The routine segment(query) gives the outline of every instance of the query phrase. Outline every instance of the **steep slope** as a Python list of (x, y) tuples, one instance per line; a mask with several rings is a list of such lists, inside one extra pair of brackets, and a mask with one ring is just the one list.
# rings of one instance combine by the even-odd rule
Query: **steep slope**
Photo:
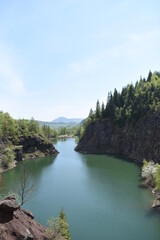
[(75, 150), (80, 152), (87, 153), (102, 153), (123, 154), (134, 159), (139, 162), (142, 162), (145, 157), (148, 160), (152, 160), (160, 163), (160, 140), (159, 142), (160, 136), (160, 112), (156, 113), (158, 114), (150, 115), (144, 119), (139, 120), (135, 126), (129, 125), (131, 124), (126, 124), (124, 127), (120, 128), (118, 124), (114, 124), (111, 120), (107, 119), (99, 121), (92, 122), (87, 128), (83, 137), (80, 141), (78, 145)]
[[(0, 201), (0, 239), (3, 240), (21, 240), (19, 239), (28, 240), (48, 240), (50, 239), (47, 234), (47, 229), (43, 226), (38, 223), (38, 222), (34, 221), (34, 217), (32, 213), (29, 211), (25, 211), (27, 210), (20, 209), (20, 207), (17, 203), (16, 199), (14, 195), (11, 195)], [(65, 240), (61, 236), (57, 236), (56, 240)]]
[(135, 86), (129, 85), (119, 93), (115, 90), (114, 95), (110, 94), (106, 107), (102, 106), (102, 109), (98, 101), (97, 107), (95, 112), (91, 112), (89, 116), (91, 122), (85, 131), (83, 136), (75, 150), (85, 153), (102, 153), (123, 154), (141, 163), (145, 157), (148, 160), (152, 160), (155, 162), (160, 162), (160, 78), (158, 73), (153, 74), (149, 73), (147, 80), (144, 79), (137, 82)]

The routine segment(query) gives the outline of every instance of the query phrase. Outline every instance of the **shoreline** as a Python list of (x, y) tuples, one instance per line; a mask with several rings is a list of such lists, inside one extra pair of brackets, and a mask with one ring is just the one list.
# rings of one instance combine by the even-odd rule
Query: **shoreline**
[(158, 191), (156, 187), (151, 186), (151, 185), (148, 180), (149, 179), (145, 179), (144, 181), (143, 179), (139, 185), (141, 188), (145, 188), (149, 189), (152, 194), (154, 197), (154, 199), (152, 205), (150, 207), (151, 209), (160, 210), (160, 191)]
[[(38, 156), (36, 151), (35, 153), (31, 153), (25, 156), (22, 160), (23, 161), (18, 161), (14, 160), (10, 165), (9, 167), (5, 169), (1, 168), (0, 169), (0, 176), (4, 173), (9, 171), (10, 170), (11, 170), (16, 167), (19, 162), (22, 162), (26, 160), (30, 160), (38, 158), (44, 158), (46, 156), (52, 156), (48, 154), (47, 155), (42, 152), (39, 152)], [(53, 153), (53, 156), (57, 154), (59, 153), (55, 153), (54, 155)]]
[[(143, 179), (145, 180), (141, 180), (138, 186), (144, 188), (148, 188), (154, 197), (154, 199), (152, 205), (149, 207), (152, 209), (160, 210), (160, 191), (159, 191), (154, 187), (152, 187), (149, 183), (148, 179)], [(111, 153), (103, 152), (91, 153), (80, 151), (75, 148), (74, 150), (79, 153), (89, 155), (87, 154), (100, 155), (108, 155), (117, 157), (121, 157), (125, 158), (122, 160), (125, 161), (130, 162), (139, 166), (140, 167), (142, 167), (142, 162), (139, 161), (135, 158), (122, 154)]]
[(13, 163), (11, 163), (9, 167), (5, 169), (1, 168), (0, 169), (0, 177), (2, 173), (3, 175), (3, 173), (8, 171), (16, 167), (17, 165), (17, 161), (15, 160), (14, 159)]

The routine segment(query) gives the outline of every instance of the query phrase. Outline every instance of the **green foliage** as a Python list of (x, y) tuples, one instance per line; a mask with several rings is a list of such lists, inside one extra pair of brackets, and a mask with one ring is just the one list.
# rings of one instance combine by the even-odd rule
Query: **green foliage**
[(18, 194), (14, 192), (11, 190), (9, 192), (5, 193), (1, 193), (0, 196), (0, 200), (1, 200), (9, 196), (10, 195), (14, 195), (16, 199), (18, 205), (20, 205), (20, 202)]
[(71, 240), (70, 232), (69, 231), (69, 227), (68, 223), (67, 218), (62, 208), (58, 217), (59, 218), (53, 218), (53, 217), (48, 220), (48, 236), (49, 236), (51, 240), (56, 239), (57, 236), (62, 236), (64, 239)]
[(53, 129), (49, 126), (43, 125), (41, 128), (42, 134), (48, 139), (53, 138), (57, 138), (58, 134), (59, 135), (57, 130)]
[(9, 166), (13, 161), (15, 157), (13, 150), (9, 148), (5, 148), (3, 152), (3, 158), (1, 163), (1, 167), (4, 168), (8, 168)]
[(157, 172), (156, 170), (155, 179), (155, 184), (156, 188), (160, 191), (160, 165), (158, 164), (156, 164)]
[(99, 119), (100, 119), (102, 115), (101, 111), (101, 107), (99, 101), (100, 100), (97, 100), (96, 107), (96, 118)]
[(76, 135), (80, 140), (82, 138), (84, 134), (85, 128), (84, 126), (80, 125), (77, 129), (75, 136)]
[[(120, 127), (124, 125), (126, 121), (131, 123), (135, 125), (137, 121), (141, 118), (145, 117), (148, 112), (155, 113), (160, 109), (160, 73), (156, 72), (154, 74), (150, 71), (148, 75), (147, 80), (141, 77), (139, 82), (137, 81), (135, 85), (129, 84), (125, 87), (119, 92), (115, 89), (113, 93), (109, 91), (107, 101), (106, 107), (103, 102), (101, 107), (98, 99), (98, 102), (97, 100), (95, 113), (91, 112), (88, 117), (93, 121), (96, 119), (101, 119), (110, 118), (114, 122), (119, 123)], [(89, 116), (92, 115), (92, 119), (91, 116)]]
[(160, 164), (155, 164), (155, 163), (151, 161), (147, 162), (144, 158), (142, 169), (142, 177), (143, 177), (148, 180), (149, 183), (150, 181), (150, 185), (157, 188), (160, 192)]

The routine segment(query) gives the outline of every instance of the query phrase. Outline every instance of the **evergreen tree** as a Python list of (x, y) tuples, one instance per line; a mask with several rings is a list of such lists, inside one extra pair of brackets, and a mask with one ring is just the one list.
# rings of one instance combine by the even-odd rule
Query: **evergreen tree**
[(101, 112), (102, 116), (102, 118), (105, 118), (106, 113), (105, 109), (104, 102), (102, 102)]
[(101, 118), (101, 107), (99, 101), (100, 100), (97, 100), (96, 109), (96, 118), (99, 119)]
[(151, 81), (152, 73), (150, 70), (147, 78), (147, 82), (150, 82)]

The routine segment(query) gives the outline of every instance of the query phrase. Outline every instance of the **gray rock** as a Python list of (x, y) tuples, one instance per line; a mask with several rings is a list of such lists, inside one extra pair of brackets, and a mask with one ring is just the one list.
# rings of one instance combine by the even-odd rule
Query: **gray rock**
[(152, 205), (152, 209), (153, 208), (159, 209), (160, 207), (160, 200), (156, 198), (153, 203)]
[(34, 216), (31, 211), (27, 210), (23, 210), (25, 209), (21, 210), (28, 216), (32, 219), (34, 219)]
[(133, 159), (138, 162), (142, 163), (144, 158), (160, 163), (160, 110), (158, 113), (149, 115), (142, 119), (138, 120), (135, 126), (134, 126), (126, 121), (125, 125), (121, 128), (118, 124), (114, 123), (109, 119), (99, 120), (91, 123), (87, 128), (84, 135), (75, 149), (77, 151), (85, 153), (85, 152), (90, 153), (101, 153), (122, 154)]
[(12, 213), (18, 209), (19, 209), (19, 205), (17, 203), (16, 199), (14, 195), (11, 195), (9, 196), (4, 199), (0, 201), (0, 211), (6, 212), (8, 213)]

